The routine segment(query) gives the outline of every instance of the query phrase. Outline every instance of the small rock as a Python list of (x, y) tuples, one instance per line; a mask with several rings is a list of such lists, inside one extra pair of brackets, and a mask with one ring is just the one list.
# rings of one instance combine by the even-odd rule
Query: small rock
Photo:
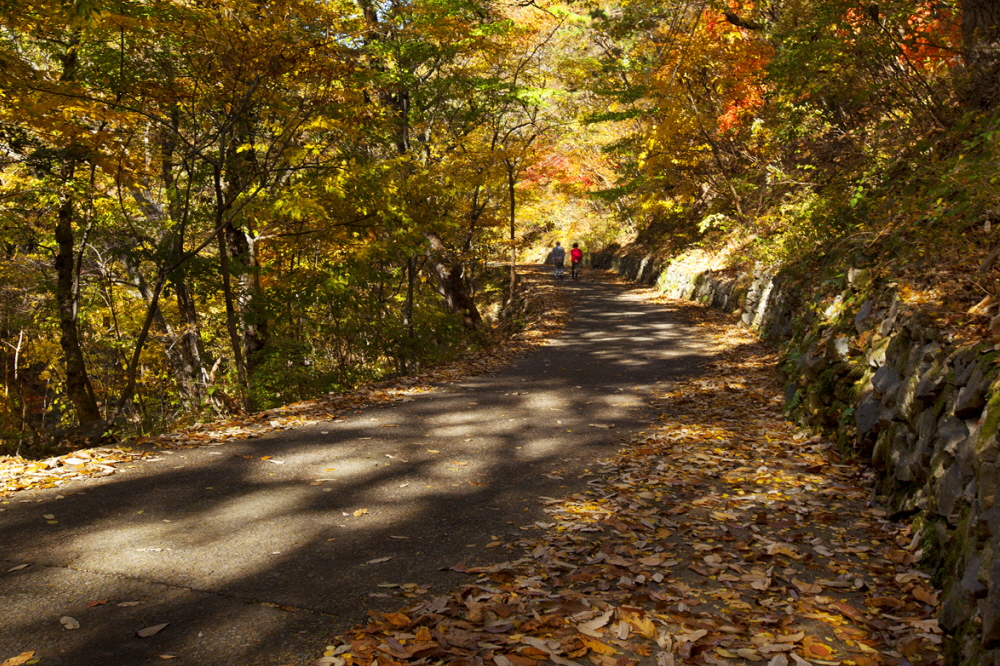
[(989, 384), (985, 381), (982, 370), (977, 366), (972, 372), (965, 386), (959, 390), (954, 407), (954, 414), (961, 418), (977, 418), (986, 404), (986, 392)]
[(860, 334), (872, 328), (871, 316), (874, 304), (873, 300), (869, 299), (862, 304), (854, 319), (855, 327), (856, 331)]
[(975, 555), (969, 558), (962, 580), (960, 584), (963, 591), (970, 597), (974, 599), (981, 599), (985, 597), (989, 589), (978, 580), (978, 573), (982, 563), (979, 556)]
[(872, 379), (872, 384), (875, 391), (875, 398), (880, 399), (892, 397), (898, 389), (902, 378), (899, 373), (892, 366), (882, 365), (876, 372)]
[(857, 407), (855, 411), (855, 422), (858, 429), (858, 434), (863, 437), (870, 433), (874, 434), (879, 431), (879, 403), (872, 394), (868, 394)]

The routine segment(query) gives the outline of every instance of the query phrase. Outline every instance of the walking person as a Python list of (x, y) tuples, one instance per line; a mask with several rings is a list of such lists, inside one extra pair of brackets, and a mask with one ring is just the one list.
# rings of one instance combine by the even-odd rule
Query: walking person
[(551, 255), (554, 267), (554, 277), (557, 279), (563, 279), (565, 255), (565, 251), (560, 242), (557, 241), (551, 253)]
[(579, 270), (583, 256), (582, 250), (578, 248), (578, 243), (573, 243), (570, 253), (571, 267), (571, 276), (573, 280), (577, 280), (579, 275)]

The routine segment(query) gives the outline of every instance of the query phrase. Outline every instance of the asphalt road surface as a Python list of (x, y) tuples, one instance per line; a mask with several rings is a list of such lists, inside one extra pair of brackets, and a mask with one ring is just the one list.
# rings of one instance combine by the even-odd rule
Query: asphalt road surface
[[(299, 664), (319, 655), (329, 636), (365, 619), (367, 609), (401, 606), (397, 593), (430, 585), (429, 595), (469, 581), (467, 576), (441, 568), (504, 561), (512, 551), (485, 546), (495, 538), (507, 541), (526, 534), (523, 529), (544, 518), (538, 497), (558, 497), (586, 487), (589, 471), (615, 451), (621, 438), (641, 429), (656, 416), (648, 406), (653, 390), (694, 372), (707, 355), (692, 331), (661, 306), (644, 303), (626, 288), (586, 278), (576, 283), (567, 279), (562, 287), (574, 303), (574, 320), (557, 340), (520, 358), (501, 371), (444, 385), (408, 400), (345, 415), (341, 419), (214, 447), (167, 452), (107, 478), (75, 481), (55, 489), (21, 492), (7, 498), (0, 516), (0, 661), (33, 650), (43, 666), (138, 666), (161, 663), (236, 666)], [(137, 631), (170, 623), (155, 635), (140, 638)], [(67, 629), (61, 618), (73, 618), (80, 627)]]

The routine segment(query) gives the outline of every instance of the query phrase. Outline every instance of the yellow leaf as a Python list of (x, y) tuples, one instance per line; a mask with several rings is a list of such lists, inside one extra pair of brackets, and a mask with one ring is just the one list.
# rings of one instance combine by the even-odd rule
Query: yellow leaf
[(610, 656), (619, 653), (616, 649), (599, 640), (587, 637), (579, 637), (582, 643), (591, 650), (599, 654)]
[(0, 666), (20, 666), (31, 660), (35, 653), (33, 650), (29, 652), (24, 652), (15, 657), (12, 657), (4, 661)]

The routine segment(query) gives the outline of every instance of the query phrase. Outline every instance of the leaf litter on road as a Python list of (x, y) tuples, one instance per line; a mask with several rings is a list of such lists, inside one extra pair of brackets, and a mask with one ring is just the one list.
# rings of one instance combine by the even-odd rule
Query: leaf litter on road
[(845, 458), (824, 438), (799, 430), (781, 416), (780, 388), (773, 377), (774, 354), (726, 316), (700, 307), (670, 302), (666, 305), (696, 323), (718, 351), (700, 376), (676, 382), (653, 400), (662, 412), (658, 424), (632, 438), (615, 459), (602, 462), (584, 491), (562, 498), (542, 498), (551, 521), (525, 527), (536, 534), (505, 544), (513, 559), (482, 567), (451, 567), (469, 576), (468, 582), (430, 600), (415, 601), (393, 613), (369, 612), (370, 620), (339, 637), (315, 663), (343, 666), (395, 666), (432, 664), (516, 666), (634, 666), (641, 664), (911, 666), (941, 664), (941, 632), (936, 619), (938, 594), (927, 576), (915, 568), (922, 553), (909, 525), (891, 521), (883, 511), (868, 502), (874, 478), (867, 466)]

